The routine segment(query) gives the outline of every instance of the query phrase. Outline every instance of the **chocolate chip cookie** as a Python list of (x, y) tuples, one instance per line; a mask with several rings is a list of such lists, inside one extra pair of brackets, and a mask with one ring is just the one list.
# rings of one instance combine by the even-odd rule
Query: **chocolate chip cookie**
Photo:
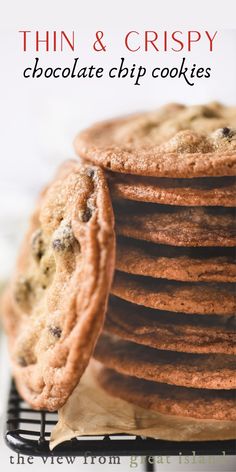
[(115, 297), (110, 297), (109, 305), (104, 328), (106, 332), (117, 335), (123, 339), (163, 350), (174, 350), (178, 352), (201, 353), (213, 353), (236, 354), (236, 347), (235, 332), (236, 318), (223, 316), (207, 315), (202, 316), (164, 311), (149, 308), (130, 303)]
[(208, 419), (236, 421), (236, 399), (235, 390), (212, 390), (197, 388), (190, 388), (170, 385), (162, 383), (140, 379), (118, 373), (113, 370), (101, 366), (97, 374), (97, 379), (102, 388), (113, 396), (118, 397), (142, 407), (164, 414), (201, 419)]
[(175, 179), (147, 177), (134, 176), (115, 173), (108, 173), (110, 188), (114, 199), (123, 199), (163, 204), (185, 206), (217, 206), (232, 207), (236, 205), (236, 188), (235, 177), (220, 177), (206, 178), (184, 179)]
[(139, 378), (179, 386), (209, 389), (236, 389), (236, 365), (234, 356), (218, 354), (194, 354), (178, 353), (171, 351), (164, 351), (155, 349), (134, 343), (125, 341), (116, 336), (103, 334), (99, 339), (94, 352), (94, 357), (105, 366), (122, 374), (128, 375)]
[(235, 210), (231, 208), (197, 207), (189, 207), (167, 206), (144, 203), (134, 204), (131, 201), (124, 204), (116, 205), (115, 209), (117, 234), (136, 239), (149, 241), (160, 244), (189, 247), (194, 246), (208, 247), (209, 246), (227, 246), (232, 247), (236, 246), (236, 233)]
[(120, 271), (132, 274), (148, 276), (173, 280), (185, 281), (228, 282), (236, 282), (235, 248), (220, 248), (178, 247), (154, 244), (129, 238), (118, 238), (117, 246), (116, 265), (116, 269)]
[(154, 112), (139, 114), (97, 124), (79, 134), (75, 140), (75, 149), (79, 155), (107, 169), (120, 173), (159, 177), (190, 178), (212, 176), (236, 176), (236, 107), (228, 107), (215, 103), (207, 105), (187, 106), (175, 104), (168, 105)]
[(236, 295), (235, 284), (199, 283), (168, 281), (164, 279), (155, 279), (147, 277), (128, 275), (117, 271), (111, 290), (111, 293), (122, 299), (137, 304), (160, 310), (197, 314), (220, 315), (235, 315), (236, 309)]
[(107, 184), (102, 170), (94, 166), (83, 166), (74, 161), (69, 161), (62, 166), (55, 179), (42, 194), (30, 221), (30, 225), (21, 248), (14, 278), (5, 296), (4, 320), (8, 335), (14, 376), (19, 390), (23, 398), (35, 408), (55, 410), (62, 406), (77, 384), (86, 367), (103, 324), (106, 305), (114, 267), (114, 230), (113, 214)]

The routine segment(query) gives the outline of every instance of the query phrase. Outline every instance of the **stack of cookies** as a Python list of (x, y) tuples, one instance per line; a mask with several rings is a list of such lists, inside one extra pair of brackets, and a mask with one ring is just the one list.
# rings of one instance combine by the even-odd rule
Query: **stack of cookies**
[(236, 308), (235, 286), (236, 276), (235, 256), (236, 236), (235, 216), (236, 188), (236, 109), (214, 103), (207, 106), (195, 106), (169, 105), (153, 113), (142, 114), (98, 124), (80, 134), (75, 141), (76, 150), (82, 158), (106, 169), (110, 187), (115, 215), (117, 243), (116, 268), (104, 329), (93, 356), (101, 363), (98, 379), (102, 387), (111, 394), (143, 407), (165, 414), (198, 419), (223, 420), (235, 420), (236, 354), (234, 319)]

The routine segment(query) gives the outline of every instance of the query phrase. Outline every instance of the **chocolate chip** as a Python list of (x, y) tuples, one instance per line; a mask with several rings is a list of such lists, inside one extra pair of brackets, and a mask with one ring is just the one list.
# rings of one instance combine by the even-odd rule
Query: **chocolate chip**
[(95, 170), (92, 168), (88, 168), (86, 171), (87, 176), (93, 178), (95, 175)]
[(222, 128), (222, 133), (224, 137), (225, 137), (229, 136), (230, 130), (231, 129), (227, 127), (223, 127), (225, 128)]
[(217, 114), (216, 110), (210, 109), (212, 108), (204, 107), (203, 112), (203, 116), (206, 118), (214, 118), (218, 116), (218, 112)]
[(20, 277), (16, 283), (14, 292), (15, 300), (20, 304), (24, 303), (28, 298), (29, 294), (30, 293), (32, 289), (29, 280), (25, 279), (24, 277)]
[(18, 365), (22, 367), (26, 367), (27, 365), (27, 363), (24, 357), (23, 356), (19, 356), (21, 357), (18, 357), (17, 361)]
[(72, 231), (71, 224), (63, 220), (60, 224), (59, 228), (55, 231), (53, 235), (52, 246), (55, 251), (59, 252), (71, 249), (75, 241), (75, 239)]
[(221, 129), (222, 138), (223, 137), (229, 139), (229, 140), (233, 138), (233, 137), (236, 133), (235, 129), (229, 128), (230, 127), (225, 127)]
[(91, 219), (92, 215), (92, 211), (91, 209), (87, 207), (88, 208), (84, 208), (86, 209), (80, 211), (79, 214), (79, 218), (81, 222), (87, 222)]
[(94, 200), (95, 200), (94, 194), (92, 193), (90, 197), (87, 200), (85, 205), (80, 210), (78, 214), (79, 220), (82, 222), (88, 222), (91, 218), (95, 210)]
[(55, 337), (59, 339), (61, 336), (62, 331), (60, 327), (54, 326), (50, 326), (49, 328), (49, 332)]
[(217, 146), (221, 145), (222, 142), (223, 146), (225, 144), (225, 140), (229, 142), (231, 142), (231, 140), (235, 139), (236, 135), (236, 128), (223, 127), (216, 130), (212, 133), (212, 137), (214, 141), (216, 141)]
[(63, 251), (65, 250), (65, 246), (64, 242), (60, 239), (56, 239), (52, 241), (52, 246), (54, 250), (59, 251)]
[(35, 259), (39, 261), (42, 257), (44, 253), (44, 243), (42, 235), (42, 231), (43, 230), (40, 229), (36, 230), (32, 237), (31, 244), (33, 256), (35, 257)]

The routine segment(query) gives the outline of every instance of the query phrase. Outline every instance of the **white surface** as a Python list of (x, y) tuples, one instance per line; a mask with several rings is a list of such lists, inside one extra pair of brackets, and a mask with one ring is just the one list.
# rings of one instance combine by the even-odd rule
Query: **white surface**
[[(164, 80), (156, 82), (145, 79), (139, 88), (128, 81), (108, 81), (26, 80), (21, 78), (22, 69), (30, 64), (35, 54), (20, 52), (18, 30), (23, 29), (63, 29), (67, 31), (75, 30), (80, 37), (79, 53), (39, 54), (43, 62), (65, 64), (78, 55), (82, 62), (106, 65), (118, 61), (124, 53), (121, 43), (122, 34), (133, 28), (141, 32), (146, 29), (159, 30), (172, 29), (196, 29), (221, 30), (235, 26), (235, 1), (199, 0), (195, 2), (184, 0), (174, 1), (168, 0), (149, 0), (145, 2), (132, 0), (120, 0), (116, 2), (105, 0), (94, 1), (66, 0), (43, 0), (36, 2), (29, 0), (9, 0), (2, 5), (0, 42), (1, 56), (1, 125), (0, 226), (0, 281), (9, 275), (19, 240), (34, 198), (41, 187), (51, 176), (57, 164), (66, 158), (74, 156), (72, 140), (78, 130), (94, 121), (128, 112), (155, 107), (170, 101), (181, 101), (187, 103), (198, 103), (213, 100), (219, 100), (229, 104), (236, 103), (236, 63), (235, 59), (236, 31), (220, 31), (220, 40), (214, 53), (209, 56), (203, 47), (198, 47), (190, 57), (190, 61), (213, 66), (212, 79), (199, 81), (194, 87), (190, 87), (183, 81)], [(169, 64), (179, 62), (181, 55), (167, 54), (126, 54), (130, 63)], [(40, 459), (35, 459), (35, 465), (9, 466), (9, 450), (0, 443), (2, 470), (26, 470), (52, 470), (51, 466), (42, 466)], [(87, 53), (86, 40), (91, 43), (97, 30), (103, 30), (110, 48), (106, 53)], [(195, 466), (159, 465), (157, 470), (215, 470), (234, 470), (233, 459), (229, 459), (229, 466)], [(6, 354), (1, 353), (1, 410), (4, 404), (4, 396), (7, 390), (7, 371)], [(98, 470), (105, 466), (84, 466), (76, 464), (69, 469)], [(130, 470), (128, 462), (124, 460), (123, 470)], [(64, 470), (66, 466), (54, 466), (54, 470)], [(122, 468), (109, 466), (106, 470), (117, 470)]]
[[(54, 0), (43, 0), (37, 6), (30, 0), (7, 0), (1, 20), (0, 48), (2, 65), (1, 84), (1, 148), (0, 203), (1, 207), (0, 222), (1, 235), (6, 235), (10, 228), (11, 242), (20, 238), (19, 218), (23, 223), (41, 186), (50, 179), (58, 163), (74, 156), (73, 139), (78, 130), (97, 120), (138, 110), (153, 108), (167, 102), (180, 101), (187, 103), (199, 103), (214, 100), (218, 100), (228, 104), (236, 103), (236, 63), (235, 59), (236, 41), (236, 30), (223, 30), (234, 16), (236, 2), (227, 0), (222, 2), (210, 0), (206, 2), (201, 0), (194, 6), (186, 0), (166, 1), (149, 0), (145, 2), (119, 0), (115, 3), (104, 0), (97, 2), (91, 0), (84, 2), (77, 0), (62, 1)], [(140, 86), (134, 86), (131, 80), (88, 79), (84, 80), (72, 79), (22, 79), (22, 70), (32, 63), (37, 54), (43, 64), (69, 65), (77, 55), (82, 64), (100, 64), (105, 67), (120, 61), (120, 57), (124, 56), (129, 63), (156, 65), (178, 65), (184, 54), (190, 63), (212, 67), (212, 77), (208, 79), (201, 79), (192, 88), (182, 80), (156, 80), (145, 77)], [(185, 32), (189, 29), (208, 30), (212, 32), (218, 30), (214, 51), (209, 54), (205, 42), (197, 44), (192, 53), (152, 52), (130, 53), (123, 48), (123, 40), (125, 33), (133, 29), (140, 31), (141, 37), (145, 29), (158, 31), (180, 29)], [(67, 51), (54, 53), (38, 52), (22, 52), (20, 32), (21, 29), (40, 30), (42, 35), (45, 30), (65, 30), (68, 34), (74, 29), (78, 42), (78, 48), (75, 52)], [(1, 262), (1, 277), (5, 267), (8, 274), (14, 257), (14, 250), (11, 257), (6, 256), (10, 239), (6, 243), (1, 239), (0, 253), (5, 253)], [(104, 40), (107, 47), (106, 52), (94, 52), (91, 47), (97, 30), (104, 31)]]

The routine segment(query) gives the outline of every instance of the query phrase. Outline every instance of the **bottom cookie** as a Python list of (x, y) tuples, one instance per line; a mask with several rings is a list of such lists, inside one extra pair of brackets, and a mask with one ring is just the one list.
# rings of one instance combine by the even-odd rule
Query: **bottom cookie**
[(199, 419), (223, 420), (236, 421), (236, 401), (235, 390), (210, 390), (172, 386), (165, 384), (146, 380), (136, 379), (136, 378), (120, 374), (110, 369), (102, 367), (98, 370), (97, 380), (101, 387), (111, 395), (135, 404), (143, 408), (149, 409), (163, 414), (194, 418)]

